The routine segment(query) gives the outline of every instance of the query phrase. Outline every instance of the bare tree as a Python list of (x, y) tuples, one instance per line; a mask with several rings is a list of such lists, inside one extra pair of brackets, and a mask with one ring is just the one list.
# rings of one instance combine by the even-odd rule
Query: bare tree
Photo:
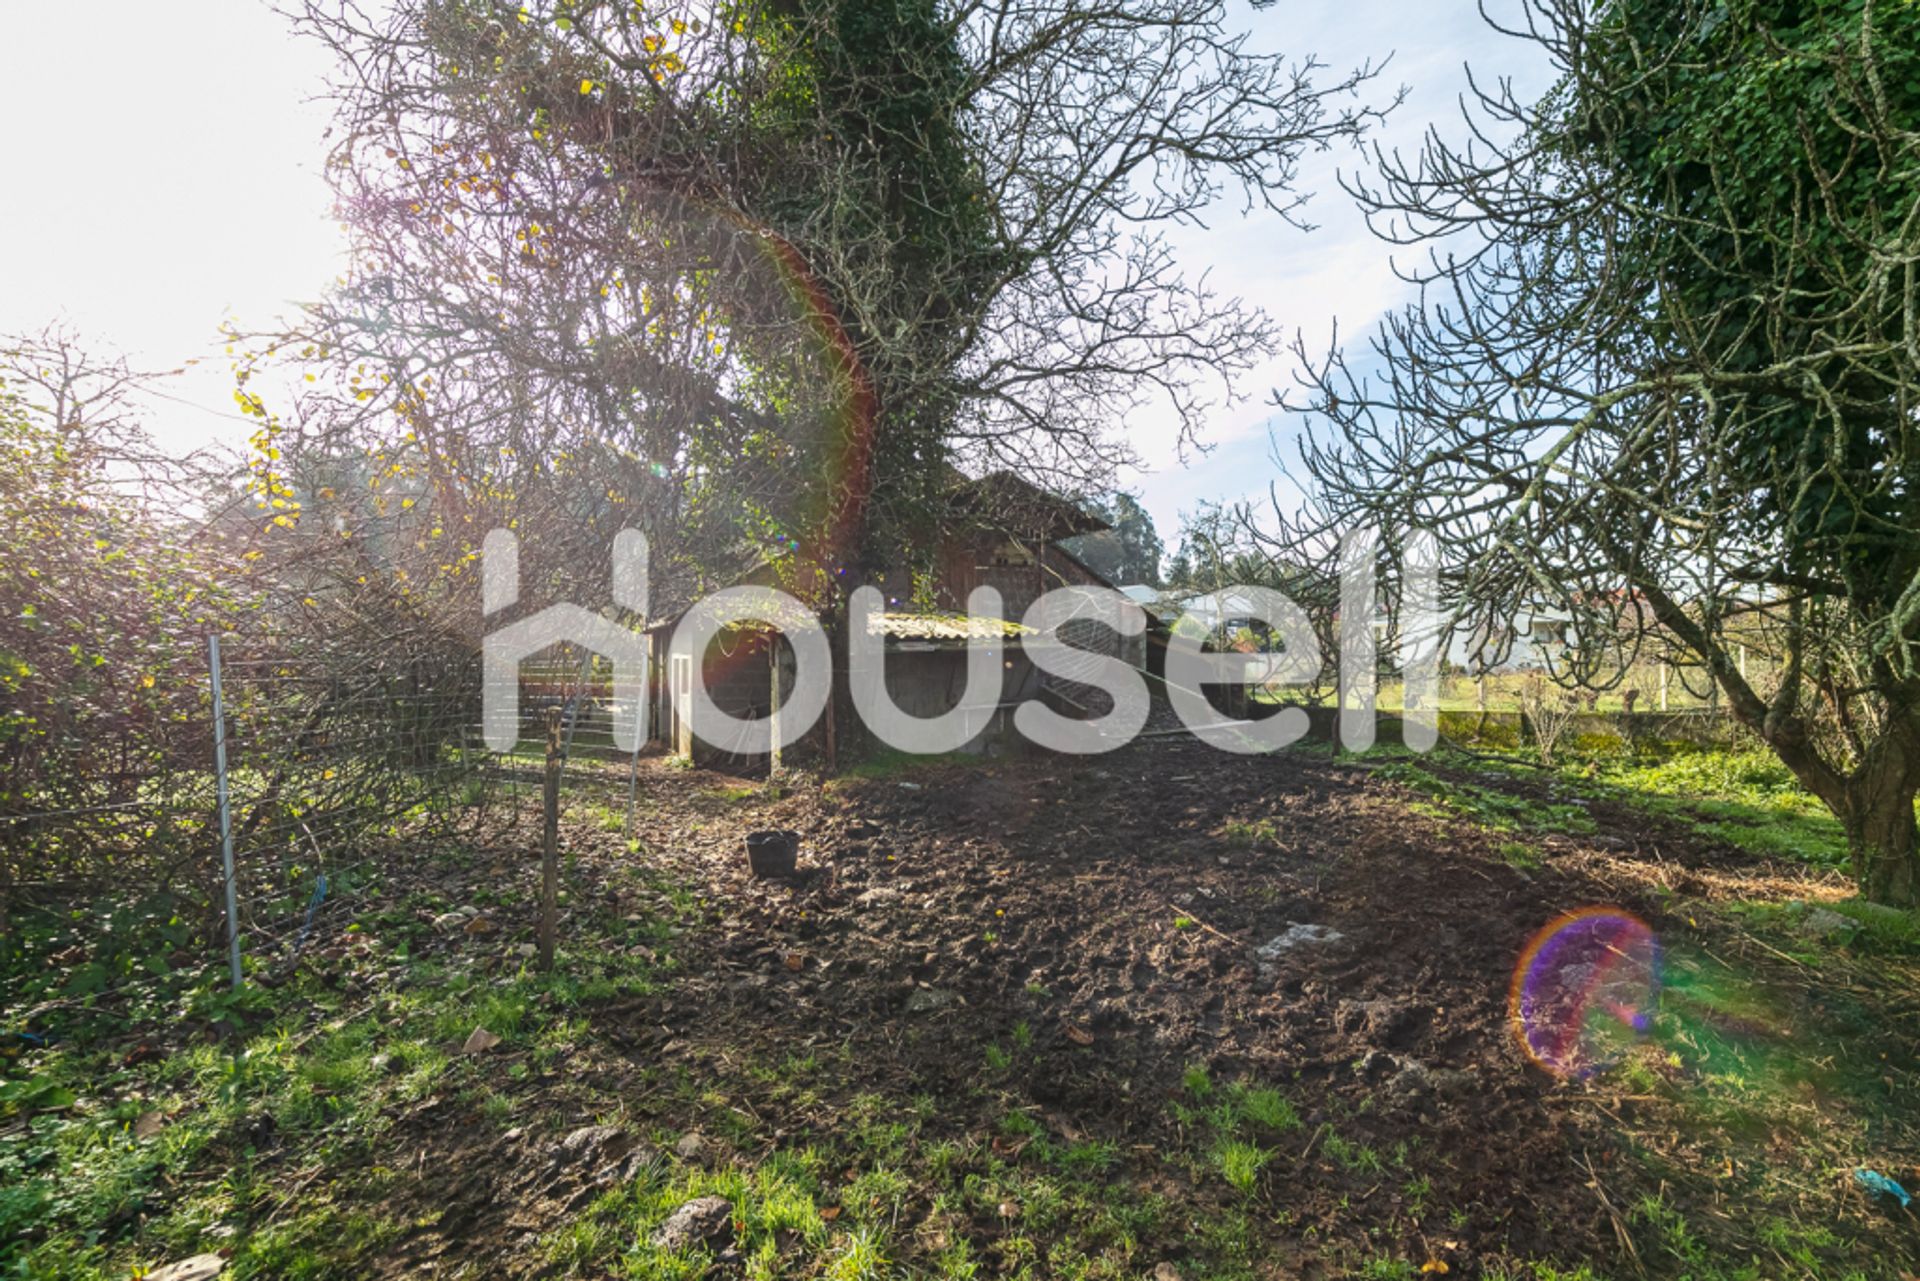
[(1253, 51), (1218, 0), (1148, 0), (1115, 9), (1054, 0), (911, 3), (882, 11), (846, 0), (783, 0), (730, 7), (414, 0), (374, 13), (345, 0), (310, 0), (295, 16), (340, 56), (338, 144), (330, 166), (357, 249), (345, 284), (295, 328), (260, 345), (328, 368), (305, 404), (256, 408), (283, 451), (298, 439), (330, 456), (374, 449), (376, 470), (429, 484), (470, 544), (482, 522), (581, 513), (583, 488), (651, 534), (662, 557), (693, 575), (743, 551), (786, 558), (824, 578), (912, 543), (951, 467), (1013, 466), (1060, 489), (1099, 489), (1128, 454), (1116, 426), (1149, 397), (1170, 402), (1191, 440), (1212, 397), (1229, 394), (1276, 340), (1265, 315), (1182, 274), (1163, 235), (1228, 199), (1298, 222), (1297, 164), (1304, 152), (1360, 137), (1379, 109), (1358, 100), (1371, 68), (1322, 80), (1320, 63)]
[(1560, 744), (1574, 724), (1581, 706), (1573, 693), (1552, 685), (1537, 671), (1522, 686), (1519, 693), (1520, 708), (1526, 725), (1531, 731), (1542, 764), (1552, 766), (1557, 763)]
[[(1911, 6), (1816, 4), (1793, 29), (1772, 29), (1758, 9), (1668, 0), (1529, 0), (1521, 36), (1546, 50), (1563, 78), (1540, 102), (1520, 103), (1505, 85), (1479, 91), (1472, 141), (1460, 148), (1431, 133), (1417, 156), (1381, 155), (1355, 192), (1383, 237), (1429, 251), (1409, 275), (1422, 297), (1383, 325), (1365, 355), (1334, 351), (1282, 402), (1310, 416), (1308, 511), (1287, 514), (1280, 541), (1299, 546), (1355, 520), (1437, 531), (1446, 556), (1444, 586), (1457, 616), (1478, 624), (1547, 606), (1571, 620), (1560, 675), (1569, 684), (1609, 688), (1642, 653), (1704, 668), (1732, 713), (1843, 821), (1864, 892), (1882, 902), (1912, 904), (1920, 894), (1913, 802), (1920, 777), (1920, 439), (1915, 432), (1920, 368), (1920, 13)], [(1775, 657), (1765, 692), (1743, 676), (1736, 647), (1751, 642)]]

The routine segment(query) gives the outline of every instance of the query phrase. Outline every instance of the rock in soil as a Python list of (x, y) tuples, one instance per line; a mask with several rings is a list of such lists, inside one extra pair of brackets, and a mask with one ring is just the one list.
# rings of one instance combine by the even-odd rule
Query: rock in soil
[(1341, 941), (1346, 936), (1327, 926), (1303, 923), (1290, 923), (1286, 930), (1257, 949), (1255, 957), (1259, 969), (1263, 976), (1270, 977), (1278, 971), (1281, 962), (1291, 953), (1299, 949), (1321, 946)]
[(1850, 933), (1858, 928), (1858, 923), (1849, 917), (1823, 907), (1814, 907), (1799, 925), (1799, 932), (1806, 936), (1823, 940), (1832, 940)]
[(148, 1281), (207, 1281), (218, 1276), (226, 1268), (226, 1260), (217, 1254), (203, 1254), (167, 1265), (148, 1275)]
[(727, 1199), (716, 1196), (704, 1196), (683, 1204), (651, 1235), (650, 1244), (657, 1248), (677, 1252), (703, 1245), (718, 1251), (730, 1243), (733, 1235), (733, 1207)]
[(918, 1014), (935, 1012), (952, 1006), (960, 1000), (956, 993), (941, 988), (919, 988), (914, 991), (907, 1001), (905, 1007), (907, 1014)]
[(562, 1141), (555, 1161), (555, 1165), (590, 1165), (597, 1166), (616, 1161), (635, 1146), (635, 1138), (618, 1127), (610, 1125), (593, 1125), (580, 1128), (568, 1134)]
[(1365, 1001), (1342, 1001), (1336, 1010), (1336, 1028), (1349, 1035), (1361, 1034), (1374, 1044), (1390, 1046), (1397, 1044), (1401, 1037), (1410, 1030), (1415, 1020), (1415, 1011), (1406, 1004), (1388, 999), (1377, 999)]

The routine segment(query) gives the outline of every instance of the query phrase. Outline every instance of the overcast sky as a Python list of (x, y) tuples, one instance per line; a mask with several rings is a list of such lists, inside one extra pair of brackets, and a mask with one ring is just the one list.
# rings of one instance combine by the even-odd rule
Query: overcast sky
[[(323, 292), (338, 273), (343, 242), (320, 171), (329, 112), (317, 99), (328, 68), (324, 51), (291, 38), (285, 22), (258, 0), (202, 0), (163, 6), (147, 0), (90, 0), (84, 4), (0, 0), (0, 118), (9, 121), (7, 193), (0, 200), (0, 333), (29, 330), (63, 317), (89, 341), (155, 369), (172, 369), (197, 356), (207, 362), (172, 381), (152, 412), (159, 435), (183, 450), (212, 439), (243, 442), (249, 428), (235, 413), (216, 328), (225, 316), (256, 326)], [(1344, 150), (1312, 158), (1305, 174), (1316, 230), (1305, 235), (1270, 216), (1226, 214), (1207, 229), (1182, 232), (1177, 243), (1190, 272), (1210, 271), (1216, 288), (1248, 297), (1317, 346), (1337, 316), (1343, 336), (1358, 338), (1405, 294), (1390, 272), (1388, 249), (1372, 239), (1333, 178), (1361, 158)], [(1378, 91), (1406, 84), (1412, 93), (1384, 137), (1410, 145), (1429, 121), (1455, 124), (1468, 62), (1479, 76), (1512, 75), (1524, 90), (1544, 89), (1543, 71), (1526, 48), (1484, 27), (1471, 0), (1282, 0), (1263, 12), (1234, 0), (1234, 19), (1250, 26), (1259, 47), (1295, 55), (1315, 54), (1336, 69), (1393, 54)], [(1126, 481), (1140, 491), (1171, 547), (1181, 514), (1204, 500), (1262, 493), (1272, 474), (1268, 429), (1274, 421), (1262, 395), (1216, 414), (1209, 428), (1213, 452), (1183, 464), (1173, 455), (1165, 417), (1146, 413), (1127, 427), (1150, 470)], [(1285, 363), (1275, 363), (1253, 385), (1287, 382)]]

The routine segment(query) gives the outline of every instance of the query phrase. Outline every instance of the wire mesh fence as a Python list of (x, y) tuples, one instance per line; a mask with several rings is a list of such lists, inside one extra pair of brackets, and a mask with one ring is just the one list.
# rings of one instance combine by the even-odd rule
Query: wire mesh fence
[[(520, 738), (513, 750), (495, 754), (482, 739), (481, 656), (469, 643), (345, 645), (321, 629), (303, 628), (181, 640), (202, 647), (198, 664), (171, 666), (180, 715), (124, 752), (124, 767), (91, 772), (87, 789), (54, 793), (19, 785), (0, 804), (0, 863), (11, 872), (0, 907), (9, 921), (7, 959), (17, 974), (38, 968), (59, 977), (33, 987), (32, 1002), (7, 1001), (0, 1014), (16, 1024), (64, 1007), (111, 1013), (132, 994), (185, 972), (224, 978), (234, 949), (241, 978), (266, 977), (296, 962), (310, 941), (339, 927), (377, 892), (395, 848), (528, 821), (542, 814), (550, 724), (558, 736), (557, 768), (571, 786), (591, 781), (602, 796), (620, 789), (632, 800), (640, 752), (615, 741), (610, 666), (579, 647), (563, 645), (522, 665), (520, 680)], [(45, 751), (89, 750), (86, 745), (46, 742)]]
[[(16, 974), (58, 973), (58, 981), (15, 985), (40, 997), (11, 1018), (73, 1005), (106, 1010), (139, 985), (222, 963), (236, 941), (249, 973), (291, 961), (324, 917), (359, 899), (396, 843), (484, 821), (504, 782), (504, 762), (486, 750), (479, 733), (479, 655), (451, 642), (348, 649), (303, 629), (265, 630), (213, 640), (198, 665), (166, 664), (161, 675), (188, 687), (170, 692), (179, 714), (155, 725), (128, 724), (120, 742), (97, 735), (81, 744), (46, 735), (37, 744), (42, 754), (118, 752), (116, 767), (84, 771), (84, 786), (37, 787), (23, 769), (8, 777), (0, 809), (0, 910), (5, 913), (7, 961)], [(231, 861), (222, 840), (222, 783)]]
[(227, 780), (230, 799), (237, 929), (244, 949), (261, 960), (296, 955), (318, 910), (351, 898), (376, 875), (391, 838), (482, 821), (492, 795), (496, 763), (479, 738), (479, 664), (470, 651), (376, 653), (343, 664), (333, 652), (288, 644), (229, 658), (219, 676), (228, 722)]

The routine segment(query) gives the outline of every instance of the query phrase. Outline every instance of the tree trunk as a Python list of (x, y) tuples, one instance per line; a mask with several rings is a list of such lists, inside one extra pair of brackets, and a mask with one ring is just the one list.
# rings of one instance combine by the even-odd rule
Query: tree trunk
[(1911, 788), (1863, 785), (1851, 790), (1844, 819), (1853, 863), (1853, 872), (1864, 896), (1874, 903), (1903, 908), (1920, 906), (1920, 846), (1916, 843), (1915, 794)]

